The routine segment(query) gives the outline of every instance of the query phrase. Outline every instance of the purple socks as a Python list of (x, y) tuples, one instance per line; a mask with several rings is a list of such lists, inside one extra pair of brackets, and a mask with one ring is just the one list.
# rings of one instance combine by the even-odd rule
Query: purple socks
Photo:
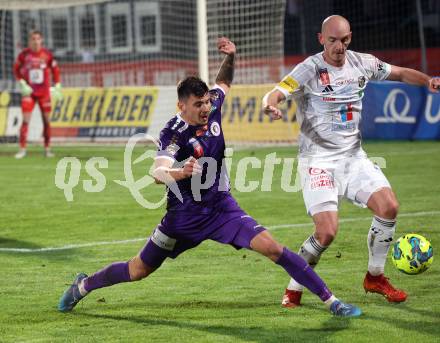
[(88, 292), (101, 288), (110, 286), (116, 284), (126, 282), (130, 282), (131, 280), (129, 273), (129, 269), (128, 262), (117, 262), (112, 264), (111, 264), (89, 277), (84, 280), (84, 289)]
[[(315, 294), (319, 296), (322, 301), (328, 300), (332, 295), (332, 294), (321, 279), (305, 261), (305, 260), (298, 255), (285, 248), (284, 249), (282, 254), (276, 263), (284, 268), (288, 274)], [(124, 282), (130, 282), (131, 280), (129, 273), (129, 269), (128, 262), (118, 262), (111, 264), (84, 280), (84, 289), (88, 292), (101, 288)]]
[(319, 296), (322, 301), (328, 300), (332, 295), (332, 294), (325, 284), (321, 279), (307, 263), (303, 258), (284, 247), (282, 254), (276, 263), (281, 266), (286, 270), (288, 274), (301, 284), (307, 288), (312, 292), (318, 296)]

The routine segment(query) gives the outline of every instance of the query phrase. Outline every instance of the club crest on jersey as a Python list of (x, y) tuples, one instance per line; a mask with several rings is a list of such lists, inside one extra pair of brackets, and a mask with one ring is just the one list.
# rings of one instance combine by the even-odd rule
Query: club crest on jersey
[(366, 80), (364, 76), (360, 76), (358, 79), (358, 82), (359, 88), (363, 88), (365, 86)]
[(327, 68), (321, 68), (319, 69), (318, 70), (319, 76), (321, 83), (321, 84), (325, 86), (330, 84), (330, 77)]
[(213, 136), (219, 136), (221, 132), (220, 125), (215, 121), (213, 121), (210, 126), (210, 131)]

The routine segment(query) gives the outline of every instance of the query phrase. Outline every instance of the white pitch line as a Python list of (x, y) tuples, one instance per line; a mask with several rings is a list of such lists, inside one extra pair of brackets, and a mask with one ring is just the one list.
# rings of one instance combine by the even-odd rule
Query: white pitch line
[[(407, 217), (433, 216), (440, 215), (440, 211), (428, 211), (424, 212), (404, 213), (398, 215), (398, 218)], [(268, 229), (273, 230), (285, 228), (289, 228), (302, 227), (313, 226), (313, 222), (311, 221), (308, 223), (286, 224), (277, 225), (269, 227), (268, 228)], [(372, 220), (372, 216), (367, 217), (347, 218), (345, 218), (339, 219), (339, 223), (343, 223), (354, 222), (362, 220)]]
[(94, 242), (78, 244), (71, 244), (63, 246), (57, 247), (35, 248), (34, 249), (30, 248), (0, 248), (0, 252), (20, 252), (24, 253), (35, 252), (39, 252), (56, 251), (67, 250), (86, 247), (92, 247), (106, 245), (110, 245), (130, 243), (142, 241), (146, 241), (147, 237), (139, 238), (131, 239), (116, 241), (108, 241)]
[[(137, 238), (124, 240), (114, 241), (109, 241), (93, 242), (78, 244), (71, 244), (63, 246), (57, 247), (33, 248), (0, 248), (0, 252), (8, 252), (29, 253), (46, 252), (68, 250), (87, 247), (93, 247), (107, 245), (113, 245), (131, 243), (143, 241), (147, 241), (147, 236), (142, 238)], [(311, 221), (307, 223), (285, 224), (277, 225), (266, 227), (270, 230), (275, 230), (285, 228), (310, 227), (314, 224)], [(399, 218), (404, 217), (436, 216), (440, 215), (440, 211), (427, 211), (423, 212), (404, 213), (399, 215)], [(339, 223), (346, 223), (358, 221), (370, 220), (373, 218), (371, 217), (345, 218), (339, 219)]]

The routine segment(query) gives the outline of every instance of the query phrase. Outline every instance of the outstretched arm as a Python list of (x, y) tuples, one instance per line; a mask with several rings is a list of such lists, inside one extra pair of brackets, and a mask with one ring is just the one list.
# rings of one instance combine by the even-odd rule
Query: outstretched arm
[(262, 102), (263, 110), (265, 114), (270, 116), (271, 118), (275, 120), (283, 118), (282, 117), (282, 113), (278, 106), (281, 102), (285, 101), (286, 99), (285, 95), (280, 91), (278, 89), (274, 88), (274, 89), (267, 93), (263, 98)]
[(223, 37), (219, 38), (217, 44), (219, 52), (223, 53), (226, 55), (221, 65), (216, 78), (215, 82), (224, 90), (225, 94), (228, 92), (233, 80), (234, 74), (234, 69), (236, 48), (234, 43), (227, 38)]
[(438, 92), (440, 88), (440, 78), (433, 78), (419, 71), (413, 69), (400, 67), (392, 65), (390, 74), (386, 79), (394, 81), (399, 81), (414, 85), (424, 86), (428, 87), (429, 90), (433, 92)]
[(183, 167), (179, 168), (173, 168), (173, 162), (167, 158), (160, 157), (155, 159), (154, 169), (153, 174), (154, 179), (157, 184), (167, 184), (181, 180), (190, 177), (194, 174), (198, 174), (202, 172), (202, 170), (196, 159), (192, 157), (186, 161)]

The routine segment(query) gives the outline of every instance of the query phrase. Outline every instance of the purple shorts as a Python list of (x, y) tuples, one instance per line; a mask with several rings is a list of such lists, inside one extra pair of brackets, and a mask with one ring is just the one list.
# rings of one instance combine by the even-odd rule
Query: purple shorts
[(266, 229), (260, 225), (251, 217), (242, 210), (232, 196), (229, 194), (225, 196), (212, 208), (197, 212), (177, 211), (168, 211), (161, 221), (140, 253), (141, 260), (149, 266), (155, 268), (159, 267), (166, 257), (175, 258), (184, 251), (195, 247), (204, 241), (210, 239), (220, 243), (231, 245), (237, 249), (245, 248), (250, 249), (250, 242), (256, 235)]

